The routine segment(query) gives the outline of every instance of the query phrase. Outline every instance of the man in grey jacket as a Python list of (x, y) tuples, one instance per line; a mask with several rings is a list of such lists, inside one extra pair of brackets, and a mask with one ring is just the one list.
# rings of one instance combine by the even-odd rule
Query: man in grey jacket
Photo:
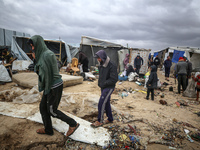
[(175, 72), (176, 75), (178, 75), (178, 93), (179, 95), (181, 90), (181, 85), (182, 87), (184, 92), (186, 88), (187, 72), (188, 64), (184, 61), (183, 57), (181, 57), (180, 56), (179, 61), (176, 65)]

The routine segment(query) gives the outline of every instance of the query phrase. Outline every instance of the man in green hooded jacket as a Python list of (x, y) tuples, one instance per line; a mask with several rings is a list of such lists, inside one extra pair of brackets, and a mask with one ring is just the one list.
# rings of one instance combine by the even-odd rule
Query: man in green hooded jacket
[(33, 35), (28, 41), (28, 45), (29, 43), (31, 47), (34, 55), (33, 56), (36, 62), (35, 65), (35, 70), (38, 75), (38, 87), (40, 92), (43, 91), (43, 94), (42, 99), (40, 103), (40, 111), (44, 126), (44, 128), (39, 129), (36, 131), (38, 134), (42, 134), (53, 135), (53, 129), (52, 125), (51, 116), (59, 119), (69, 124), (69, 129), (66, 134), (66, 136), (69, 136), (74, 133), (77, 128), (79, 127), (79, 123), (78, 123), (73, 119), (66, 115), (64, 113), (57, 109), (61, 99), (63, 88), (63, 82), (60, 74), (59, 73), (59, 69), (58, 69), (56, 57), (54, 53), (48, 49), (42, 37), (38, 35)]

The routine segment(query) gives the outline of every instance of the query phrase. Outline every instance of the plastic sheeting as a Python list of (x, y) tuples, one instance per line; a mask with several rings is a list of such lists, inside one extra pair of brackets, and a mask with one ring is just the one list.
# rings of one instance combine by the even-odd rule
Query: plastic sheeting
[(101, 46), (99, 47), (124, 47), (122, 45), (113, 43), (106, 41), (90, 37), (84, 36), (82, 36), (81, 40), (81, 44), (84, 45)]
[[(63, 113), (64, 113), (75, 120), (80, 124), (79, 128), (69, 137), (73, 139), (74, 140), (92, 144), (96, 144), (102, 146), (108, 146), (109, 142), (111, 139), (110, 134), (107, 129), (106, 129), (102, 127), (96, 128), (92, 128), (91, 125), (90, 127), (91, 123), (73, 115), (69, 113), (63, 111)], [(29, 120), (37, 122), (42, 123), (41, 115), (38, 111), (38, 105), (28, 104), (17, 104), (5, 102), (0, 102), (0, 114), (14, 117), (21, 118), (25, 118)], [(69, 125), (62, 121), (58, 119), (54, 118), (52, 118), (52, 122), (53, 128), (62, 133), (64, 133), (66, 134), (67, 129), (68, 131)]]
[(22, 32), (15, 31), (11, 30), (7, 30), (7, 29), (0, 28), (0, 46), (11, 46), (12, 44), (12, 40), (13, 36), (17, 36), (30, 37), (30, 34)]
[(189, 82), (187, 87), (185, 91), (183, 92), (183, 96), (192, 98), (196, 98), (195, 84), (195, 81), (193, 79), (189, 79), (189, 81), (187, 82)]
[(120, 72), (124, 71), (124, 63), (123, 62), (126, 56), (126, 54), (129, 54), (129, 50), (127, 49), (123, 49), (118, 51), (119, 64), (120, 68)]
[(2, 65), (0, 65), (0, 81), (5, 82), (11, 82), (12, 80), (10, 77), (8, 72), (6, 68)]
[(12, 70), (27, 70), (29, 65), (33, 62), (29, 60), (15, 60), (12, 65)]
[(150, 51), (151, 50), (139, 49), (134, 49), (130, 51), (130, 59), (129, 57), (130, 61), (130, 63), (133, 67), (134, 65), (134, 60), (136, 57), (138, 53), (140, 53), (140, 57), (144, 58), (143, 59), (143, 64), (140, 69), (140, 73), (139, 71), (140, 74), (145, 74), (147, 72), (148, 68), (148, 59)]

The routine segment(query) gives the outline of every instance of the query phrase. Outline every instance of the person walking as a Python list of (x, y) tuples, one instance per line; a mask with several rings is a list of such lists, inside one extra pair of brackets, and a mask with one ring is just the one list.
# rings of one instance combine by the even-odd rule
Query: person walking
[(82, 65), (83, 72), (89, 72), (88, 68), (88, 64), (89, 62), (88, 58), (84, 52), (83, 54), (82, 50), (80, 53), (79, 51), (79, 58), (78, 62)]
[(140, 69), (143, 64), (143, 58), (139, 56), (141, 55), (139, 54), (137, 54), (137, 56), (134, 60), (134, 69), (139, 76), (139, 73)]
[(35, 70), (38, 75), (38, 86), (39, 92), (43, 91), (43, 95), (40, 104), (40, 111), (42, 119), (44, 126), (44, 128), (38, 129), (36, 132), (39, 134), (43, 134), (52, 135), (54, 134), (52, 125), (51, 116), (59, 119), (69, 124), (69, 128), (65, 136), (69, 136), (74, 133), (79, 126), (79, 122), (78, 124), (74, 119), (69, 117), (59, 110), (57, 109), (59, 105), (61, 99), (63, 88), (63, 82), (60, 74), (58, 69), (56, 57), (54, 53), (48, 49), (45, 43), (43, 38), (39, 35), (34, 35), (28, 40), (28, 44), (30, 45), (33, 52), (33, 56), (35, 60), (36, 64), (35, 65)]
[(181, 85), (184, 92), (186, 88), (186, 84), (187, 72), (188, 64), (184, 61), (183, 57), (180, 57), (178, 62), (175, 67), (175, 75), (178, 75), (178, 94), (180, 94), (181, 89)]
[[(118, 76), (117, 69), (116, 65), (112, 62), (110, 60), (110, 58), (109, 58), (104, 50), (99, 50), (95, 55), (94, 57), (97, 58), (99, 65), (99, 76), (98, 85), (101, 89), (101, 95), (98, 104), (98, 120), (90, 125), (93, 127), (95, 127), (95, 128), (103, 125), (103, 123), (107, 124), (107, 123), (111, 123), (113, 122), (113, 118), (110, 103), (110, 99), (111, 95), (114, 90), (116, 83), (118, 80)], [(106, 116), (109, 118), (104, 122), (103, 122), (104, 118), (104, 111), (106, 112)]]
[(170, 69), (172, 65), (172, 60), (171, 62), (170, 56), (167, 56), (167, 58), (164, 62), (165, 72), (165, 80), (169, 81)]
[(160, 65), (160, 60), (157, 54), (156, 57), (154, 60), (154, 65), (156, 66), (156, 70), (157, 70), (159, 65)]
[(147, 90), (147, 94), (146, 99), (149, 100), (149, 96), (151, 92), (151, 100), (154, 100), (154, 89), (157, 88), (157, 82), (158, 80), (156, 66), (154, 65), (152, 66), (150, 66), (151, 74), (150, 72), (149, 78), (146, 84)]

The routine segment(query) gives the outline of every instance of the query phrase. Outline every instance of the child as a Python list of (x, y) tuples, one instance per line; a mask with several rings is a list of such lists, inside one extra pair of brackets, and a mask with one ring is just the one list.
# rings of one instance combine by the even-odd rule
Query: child
[(154, 100), (154, 89), (157, 88), (157, 83), (158, 79), (157, 74), (157, 69), (155, 65), (154, 65), (150, 67), (150, 71), (151, 71), (149, 78), (146, 84), (147, 88), (147, 94), (146, 99), (149, 100), (149, 95), (151, 91), (151, 100)]
[(200, 73), (198, 73), (196, 77), (196, 79), (193, 75), (192, 78), (197, 82), (196, 86), (197, 92), (197, 96), (196, 100), (197, 102), (199, 98), (200, 84)]

